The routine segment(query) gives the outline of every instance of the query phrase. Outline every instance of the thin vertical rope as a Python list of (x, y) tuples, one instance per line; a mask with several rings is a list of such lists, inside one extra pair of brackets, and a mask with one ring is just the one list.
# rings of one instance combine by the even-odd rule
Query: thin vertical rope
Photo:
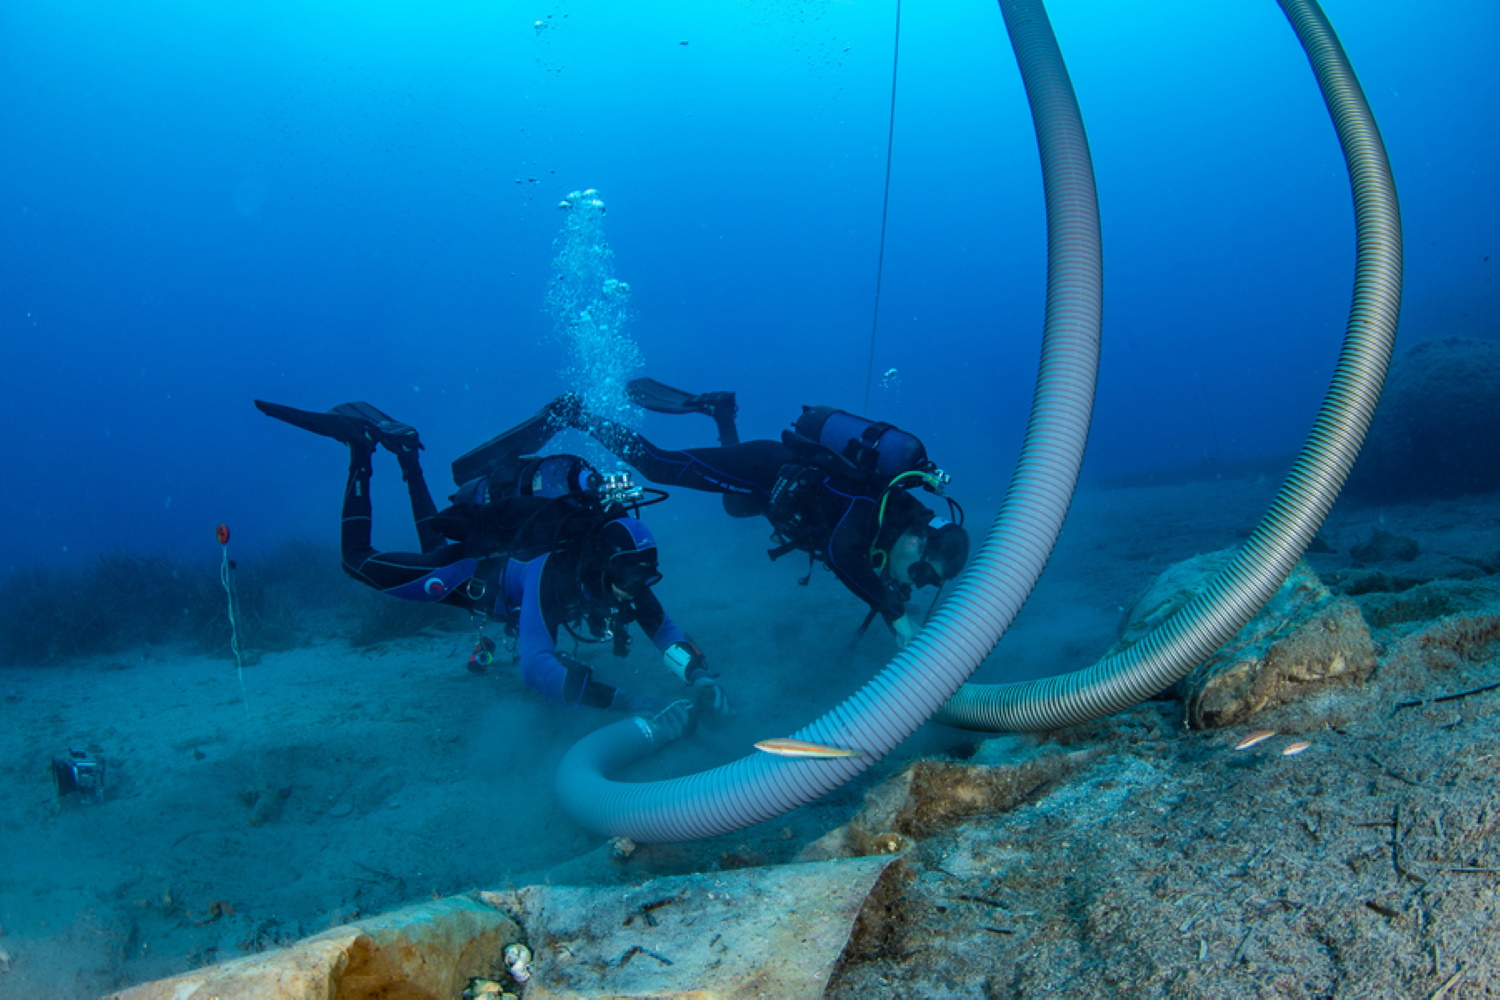
[(882, 211), (874, 304), (867, 367), (867, 377), (862, 412), (869, 414), (870, 406), (883, 276), (893, 152), (894, 130), (896, 110), (901, 12), (901, 0), (896, 1), (896, 10), (891, 91)]
[[(239, 639), (239, 601), (233, 578), (234, 563), (228, 557), (227, 542), (221, 543), (222, 557), (220, 579), (226, 593), (228, 619), (230, 627), (230, 644), (235, 663), (245, 717), (247, 739), (252, 729), (254, 722), (249, 704), (248, 693), (243, 674), (243, 661)], [(266, 788), (259, 753), (252, 742), (250, 746), (251, 758), (259, 789), (263, 793)]]

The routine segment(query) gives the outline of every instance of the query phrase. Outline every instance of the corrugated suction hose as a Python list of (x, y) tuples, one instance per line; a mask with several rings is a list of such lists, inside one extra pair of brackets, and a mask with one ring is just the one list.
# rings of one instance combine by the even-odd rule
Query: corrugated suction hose
[(1039, 731), (1105, 716), (1141, 701), (1169, 687), (1231, 638), (1253, 617), (1287, 577), (1331, 509), (1360, 450), (1382, 390), (1394, 346), (1402, 289), (1402, 243), (1399, 210), (1388, 158), (1368, 104), (1334, 32), (1315, 0), (1279, 0), (1310, 60), (1338, 134), (1351, 177), (1357, 229), (1356, 281), (1345, 339), (1331, 384), (1308, 440), (1266, 516), (1229, 565), (1198, 596), (1137, 645), (1090, 668), (1067, 675), (1022, 684), (965, 686), (936, 716), (937, 721), (960, 727), (988, 731)]
[(1101, 247), (1092, 164), (1072, 87), (1040, 0), (1000, 0), (1031, 105), (1040, 147), (1048, 220), (1048, 296), (1041, 364), (1026, 439), (1006, 500), (970, 568), (938, 614), (913, 643), (852, 697), (792, 736), (800, 739), (864, 751), (861, 757), (809, 761), (758, 754), (685, 778), (639, 784), (614, 783), (604, 774), (651, 750), (649, 738), (634, 720), (611, 725), (579, 741), (560, 762), (555, 785), (564, 808), (587, 828), (644, 841), (678, 840), (718, 834), (765, 820), (823, 795), (853, 777), (902, 742), (943, 704), (989, 654), (1028, 596), (1047, 561), (1066, 514), (1083, 457), (1097, 371), (1102, 304)]
[(950, 724), (983, 729), (1045, 729), (1114, 712), (1164, 688), (1235, 632), (1280, 584), (1334, 500), (1365, 432), (1389, 362), (1400, 289), (1400, 236), (1394, 194), (1380, 141), (1347, 63), (1320, 11), (1310, 1), (1283, 4), (1310, 54), (1351, 164), (1359, 223), (1359, 267), (1354, 310), (1332, 389), (1305, 450), (1270, 514), (1220, 581), (1162, 631), (1133, 649), (1129, 661), (1107, 661), (1078, 674), (1026, 684), (958, 689), (996, 645), (1036, 583), (1061, 529), (1082, 462), (1097, 372), (1102, 296), (1102, 259), (1092, 166), (1076, 101), (1041, 0), (1000, 0), (1033, 112), (1041, 155), (1048, 216), (1048, 293), (1042, 359), (1025, 442), (1007, 497), (978, 553), (948, 601), (918, 638), (856, 694), (793, 736), (799, 739), (862, 750), (863, 757), (803, 760), (758, 754), (688, 777), (638, 784), (615, 782), (605, 775), (652, 750), (651, 727), (632, 719), (601, 729), (573, 746), (559, 766), (555, 784), (564, 809), (588, 829), (643, 841), (680, 840), (720, 834), (765, 820), (817, 798), (855, 776), (901, 742), (947, 701), (940, 717)]

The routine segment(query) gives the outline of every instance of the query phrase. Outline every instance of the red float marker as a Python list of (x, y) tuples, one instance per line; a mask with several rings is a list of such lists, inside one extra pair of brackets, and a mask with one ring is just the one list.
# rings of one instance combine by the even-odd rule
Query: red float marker
[(221, 523), (217, 526), (215, 534), (218, 541), (221, 545), (227, 545), (230, 538), (230, 531), (226, 524)]

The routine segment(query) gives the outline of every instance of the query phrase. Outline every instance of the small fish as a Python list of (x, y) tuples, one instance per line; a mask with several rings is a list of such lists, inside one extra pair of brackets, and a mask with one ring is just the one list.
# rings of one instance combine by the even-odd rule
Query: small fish
[(760, 741), (754, 744), (755, 748), (764, 752), (780, 756), (803, 758), (841, 758), (863, 756), (863, 752), (856, 749), (850, 749), (787, 738), (777, 738)]
[(1281, 752), (1283, 756), (1289, 756), (1298, 754), (1308, 749), (1311, 744), (1307, 741), (1296, 741), (1287, 745)]
[(1275, 731), (1269, 730), (1257, 730), (1245, 736), (1235, 744), (1234, 749), (1239, 750), (1247, 749), (1276, 735)]

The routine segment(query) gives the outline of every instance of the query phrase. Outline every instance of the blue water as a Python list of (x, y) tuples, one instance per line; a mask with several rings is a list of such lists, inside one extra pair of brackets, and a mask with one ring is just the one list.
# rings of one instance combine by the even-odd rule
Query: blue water
[[(809, 402), (846, 406), (915, 430), (980, 513), (992, 511), (1022, 435), (1039, 341), (1045, 266), (1041, 189), (1029, 114), (995, 3), (906, 3), (903, 16), (884, 278), (877, 324), (874, 309), (892, 79), (893, 2), (307, 4), (97, 3), (13, 0), (0, 8), (0, 417), (6, 430), (0, 569), (82, 559), (113, 548), (213, 557), (219, 521), (250, 549), (298, 536), (332, 541), (345, 461), (340, 447), (257, 414), (255, 396), (314, 409), (364, 398), (421, 429), (432, 469), (534, 410), (567, 384), (568, 353), (546, 304), (564, 195), (587, 186), (601, 191), (615, 270), (630, 286), (629, 333), (650, 375), (694, 389), (737, 389), (747, 436), (771, 436)], [(1102, 201), (1107, 290), (1105, 367), (1086, 473), (1092, 478), (1285, 454), (1299, 448), (1330, 374), (1351, 296), (1353, 249), (1349, 189), (1332, 128), (1294, 37), (1273, 2), (1113, 4), (1059, 0), (1050, 9), (1089, 127)], [(1403, 346), (1434, 335), (1495, 335), (1500, 133), (1494, 128), (1500, 10), (1491, 0), (1455, 0), (1437, 9), (1385, 0), (1331, 0), (1327, 5), (1381, 124), (1399, 182), (1408, 244)], [(377, 543), (411, 545), (395, 517), (377, 531)]]

